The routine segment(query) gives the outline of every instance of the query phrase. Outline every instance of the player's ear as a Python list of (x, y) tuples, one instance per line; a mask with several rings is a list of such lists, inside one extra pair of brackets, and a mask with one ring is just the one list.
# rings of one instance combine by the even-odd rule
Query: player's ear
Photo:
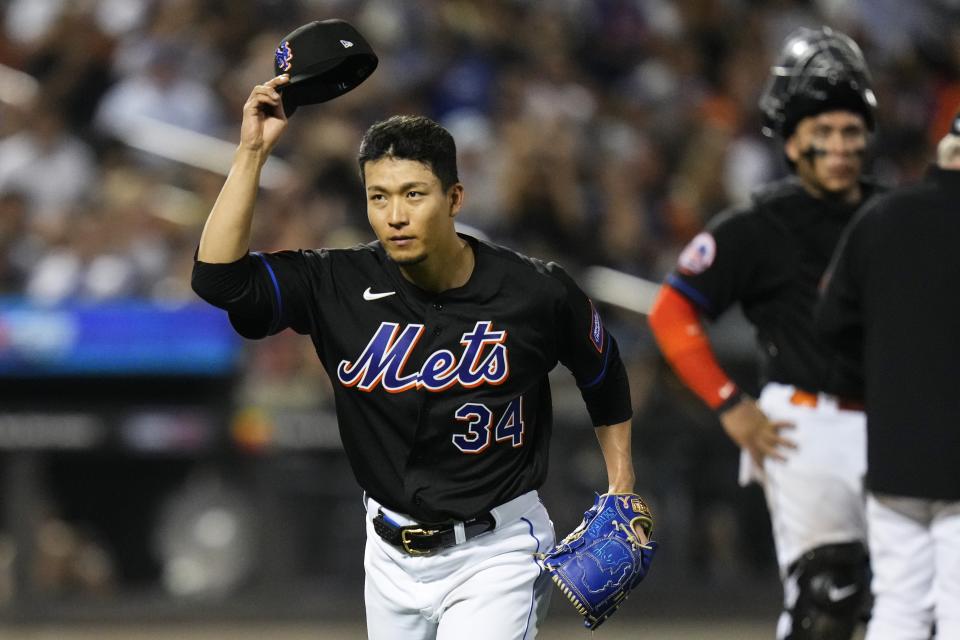
[(465, 198), (465, 192), (462, 184), (458, 182), (451, 186), (448, 190), (447, 195), (448, 203), (450, 207), (450, 217), (455, 217), (459, 212), (463, 205)]
[(792, 163), (797, 164), (800, 159), (800, 151), (799, 144), (797, 140), (797, 133), (793, 133), (784, 143), (784, 150), (788, 158)]

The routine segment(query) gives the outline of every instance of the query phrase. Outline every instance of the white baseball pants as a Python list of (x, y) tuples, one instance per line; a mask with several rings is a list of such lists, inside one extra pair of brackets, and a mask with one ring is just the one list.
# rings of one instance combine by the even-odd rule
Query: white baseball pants
[(868, 496), (867, 511), (875, 600), (872, 617), (867, 629), (866, 640), (929, 640), (935, 620), (938, 640), (960, 638), (960, 501), (949, 502), (878, 494)]
[(767, 458), (762, 471), (757, 470), (745, 451), (741, 456), (741, 483), (757, 479), (764, 487), (781, 576), (785, 578), (787, 568), (807, 551), (825, 545), (859, 541), (866, 543), (865, 499), (863, 485), (866, 466), (866, 421), (864, 412), (842, 410), (837, 405), (836, 398), (820, 393), (815, 407), (794, 404), (791, 400), (796, 389), (790, 385), (771, 383), (765, 386), (758, 400), (759, 406), (772, 421), (789, 421), (796, 427), (782, 433), (797, 444), (797, 449), (782, 451), (787, 459), (782, 462)]
[[(554, 527), (535, 490), (491, 510), (498, 524), (494, 530), (427, 556), (412, 556), (381, 539), (373, 529), (372, 519), (382, 507), (367, 497), (367, 537), (364, 563), (366, 576), (365, 597), (368, 637), (372, 640), (490, 640), (527, 640), (535, 638), (547, 610), (552, 589), (551, 581), (535, 561), (534, 554), (551, 548), (555, 541)], [(383, 508), (384, 514), (401, 526), (416, 524), (408, 516)]]

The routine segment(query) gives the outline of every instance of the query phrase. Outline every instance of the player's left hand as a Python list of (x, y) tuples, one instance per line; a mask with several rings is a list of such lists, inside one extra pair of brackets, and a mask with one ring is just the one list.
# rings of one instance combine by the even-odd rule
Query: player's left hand
[(608, 493), (597, 496), (594, 505), (586, 512), (580, 525), (552, 549), (540, 556), (539, 562), (552, 576), (554, 582), (584, 618), (584, 626), (592, 630), (613, 614), (627, 596), (644, 578), (649, 570), (658, 545), (650, 539), (653, 529), (652, 514), (643, 500), (634, 493)]
[(748, 452), (759, 469), (763, 469), (763, 463), (766, 456), (781, 461), (785, 460), (784, 451), (796, 448), (796, 443), (780, 432), (794, 428), (793, 423), (782, 421), (771, 421), (763, 412), (752, 398), (746, 398), (720, 415), (720, 420), (726, 432), (737, 445)]

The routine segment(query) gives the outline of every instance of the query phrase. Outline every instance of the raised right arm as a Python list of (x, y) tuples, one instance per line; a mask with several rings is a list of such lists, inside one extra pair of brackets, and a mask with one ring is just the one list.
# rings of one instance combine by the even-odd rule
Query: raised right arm
[(229, 174), (205, 224), (192, 274), (192, 287), (199, 296), (211, 304), (227, 311), (236, 330), (246, 338), (262, 338), (290, 326), (303, 334), (309, 330), (304, 300), (308, 297), (308, 290), (300, 284), (300, 252), (280, 252), (268, 255), (248, 253), (252, 219), (261, 169), (285, 127), (286, 121), (277, 87), (289, 81), (284, 74), (254, 88), (244, 106), (240, 141)]
[(198, 260), (213, 264), (233, 263), (246, 255), (249, 249), (250, 234), (254, 206), (262, 167), (286, 126), (287, 122), (277, 88), (288, 82), (290, 77), (282, 75), (254, 88), (244, 106), (240, 142), (227, 178), (206, 222), (199, 245)]

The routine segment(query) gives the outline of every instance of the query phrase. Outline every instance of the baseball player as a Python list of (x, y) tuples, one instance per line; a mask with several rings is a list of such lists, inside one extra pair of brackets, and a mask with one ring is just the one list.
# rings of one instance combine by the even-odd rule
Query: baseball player
[(921, 183), (890, 192), (864, 208), (841, 241), (829, 272), (817, 319), (820, 330), (841, 349), (863, 352), (868, 434), (867, 461), (867, 516), (875, 601), (866, 636), (867, 640), (928, 640), (936, 626), (936, 638), (960, 638), (960, 395), (957, 391), (960, 342), (957, 338), (957, 281), (960, 276), (960, 256), (956, 249), (960, 232), (960, 113), (938, 147), (938, 161)]
[(573, 373), (596, 429), (609, 477), (609, 492), (632, 492), (634, 481), (630, 432), (632, 411), (627, 377), (613, 336), (606, 330), (595, 307), (562, 268), (456, 232), (453, 221), (465, 203), (465, 189), (458, 180), (454, 140), (444, 128), (424, 117), (396, 116), (370, 126), (360, 145), (359, 160), (369, 222), (378, 240), (355, 248), (247, 253), (259, 171), (287, 124), (279, 90), (290, 81), (282, 75), (254, 88), (244, 107), (240, 143), (231, 170), (203, 231), (193, 274), (193, 288), (204, 299), (226, 311), (239, 334), (255, 340), (289, 328), (310, 338), (333, 383), (337, 415), (344, 448), (363, 492), (366, 508), (365, 595), (368, 631), (370, 638), (533, 639), (546, 611), (552, 586), (534, 557), (555, 545), (553, 526), (536, 492), (545, 479), (552, 418), (548, 372), (560, 361)]
[[(666, 278), (648, 320), (664, 355), (686, 385), (715, 410), (726, 432), (741, 448), (741, 482), (758, 479), (764, 486), (784, 589), (784, 605), (777, 629), (778, 639), (848, 639), (855, 628), (868, 591), (862, 487), (865, 441), (860, 385), (853, 363), (843, 362), (819, 339), (812, 326), (818, 284), (845, 225), (876, 188), (861, 178), (864, 151), (874, 122), (875, 101), (863, 56), (851, 38), (827, 28), (803, 29), (788, 36), (760, 102), (768, 135), (778, 135), (794, 175), (760, 189), (749, 205), (720, 215), (682, 251), (675, 271)], [(700, 320), (713, 319), (738, 302), (755, 328), (762, 357), (762, 392), (757, 400), (743, 393), (716, 362)]]

